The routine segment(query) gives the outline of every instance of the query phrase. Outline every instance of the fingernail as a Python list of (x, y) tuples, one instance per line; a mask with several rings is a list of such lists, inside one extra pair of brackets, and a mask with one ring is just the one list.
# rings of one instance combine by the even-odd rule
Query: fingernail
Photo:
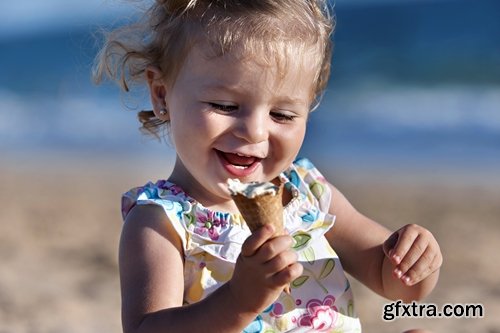
[(409, 285), (411, 281), (410, 277), (408, 276), (404, 276), (401, 278), (405, 284)]
[(397, 264), (399, 264), (401, 260), (400, 256), (394, 254), (392, 257), (393, 259), (396, 263)]
[(394, 273), (398, 278), (401, 278), (402, 274), (402, 271), (400, 269), (396, 269), (395, 268)]

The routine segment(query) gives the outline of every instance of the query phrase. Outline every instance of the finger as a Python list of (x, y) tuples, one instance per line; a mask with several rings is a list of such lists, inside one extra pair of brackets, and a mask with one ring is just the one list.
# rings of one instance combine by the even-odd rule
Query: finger
[(293, 264), (297, 262), (298, 258), (298, 256), (296, 252), (292, 250), (288, 250), (280, 253), (270, 260), (265, 264), (266, 269), (273, 274), (280, 271)]
[(429, 241), (428, 239), (419, 235), (415, 240), (406, 254), (402, 257), (401, 261), (396, 270), (397, 270), (396, 275), (400, 277), (407, 273), (407, 272), (421, 257), (428, 249)]
[(390, 259), (393, 251), (392, 251), (396, 244), (399, 237), (398, 231), (391, 234), (391, 235), (383, 244), (383, 250), (386, 256)]
[(430, 248), (427, 248), (417, 261), (401, 278), (401, 279), (405, 284), (410, 286), (418, 283), (434, 272), (438, 267), (437, 253)]
[(301, 276), (303, 272), (303, 265), (297, 262), (291, 265), (290, 265), (284, 269), (273, 275), (272, 280), (276, 285), (277, 286), (281, 286), (289, 284), (294, 280)]
[(417, 284), (430, 275), (435, 272), (441, 267), (443, 260), (438, 244), (434, 247), (430, 246), (428, 248), (417, 262), (402, 278), (403, 282), (409, 285)]
[(412, 247), (415, 240), (418, 236), (418, 232), (414, 232), (411, 228), (407, 227), (398, 230), (398, 238), (396, 244), (392, 250), (390, 258), (395, 265), (399, 265), (407, 254), (411, 247)]
[(259, 248), (270, 238), (274, 235), (275, 229), (273, 225), (267, 224), (253, 232), (245, 241), (242, 246), (241, 253), (244, 256), (250, 256), (254, 255)]
[(293, 240), (291, 236), (287, 235), (282, 235), (273, 238), (265, 242), (257, 251), (256, 256), (257, 260), (262, 262), (266, 262), (271, 260), (279, 254), (283, 252), (291, 249), (293, 244)]

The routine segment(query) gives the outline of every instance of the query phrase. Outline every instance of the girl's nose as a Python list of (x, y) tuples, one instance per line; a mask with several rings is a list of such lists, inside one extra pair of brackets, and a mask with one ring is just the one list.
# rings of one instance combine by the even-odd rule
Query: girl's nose
[(268, 123), (269, 118), (267, 112), (257, 111), (248, 111), (243, 114), (238, 119), (237, 123), (234, 129), (234, 135), (250, 143), (259, 143), (264, 141), (268, 139), (269, 132)]

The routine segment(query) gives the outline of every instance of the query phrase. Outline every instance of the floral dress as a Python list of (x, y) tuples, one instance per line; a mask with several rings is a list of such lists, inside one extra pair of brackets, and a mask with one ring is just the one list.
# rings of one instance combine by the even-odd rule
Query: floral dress
[[(285, 229), (295, 240), (294, 248), (304, 268), (303, 274), (291, 283), (291, 294), (281, 293), (277, 300), (255, 319), (244, 331), (245, 333), (298, 332), (361, 332), (360, 322), (355, 313), (352, 292), (337, 255), (323, 235), (334, 225), (335, 216), (328, 214), (331, 197), (331, 192), (320, 172), (306, 159), (298, 159), (279, 176), (293, 197), (284, 210)], [(184, 250), (184, 304), (191, 304), (201, 300), (225, 283), (231, 278), (236, 260), (241, 250), (241, 245), (251, 233), (240, 215), (209, 210), (189, 196), (178, 186), (170, 182), (162, 180), (129, 190), (122, 198), (122, 213), (124, 219), (134, 205), (152, 204), (161, 206), (181, 239)]]

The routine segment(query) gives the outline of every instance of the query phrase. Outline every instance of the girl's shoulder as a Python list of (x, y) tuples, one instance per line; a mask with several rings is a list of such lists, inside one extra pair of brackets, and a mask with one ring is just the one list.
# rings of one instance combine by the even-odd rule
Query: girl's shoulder
[[(240, 214), (215, 211), (204, 206), (186, 193), (180, 186), (165, 180), (161, 180), (154, 183), (150, 182), (143, 186), (131, 189), (122, 196), (122, 215), (125, 222), (129, 214), (135, 206), (153, 205), (161, 207), (168, 221), (173, 227), (181, 239), (186, 255), (200, 246), (209, 247), (213, 253), (220, 252), (218, 248), (227, 243), (236, 243), (241, 244), (250, 233)], [(225, 252), (220, 255), (229, 260), (236, 260), (236, 251), (228, 251), (232, 247), (226, 247)]]

